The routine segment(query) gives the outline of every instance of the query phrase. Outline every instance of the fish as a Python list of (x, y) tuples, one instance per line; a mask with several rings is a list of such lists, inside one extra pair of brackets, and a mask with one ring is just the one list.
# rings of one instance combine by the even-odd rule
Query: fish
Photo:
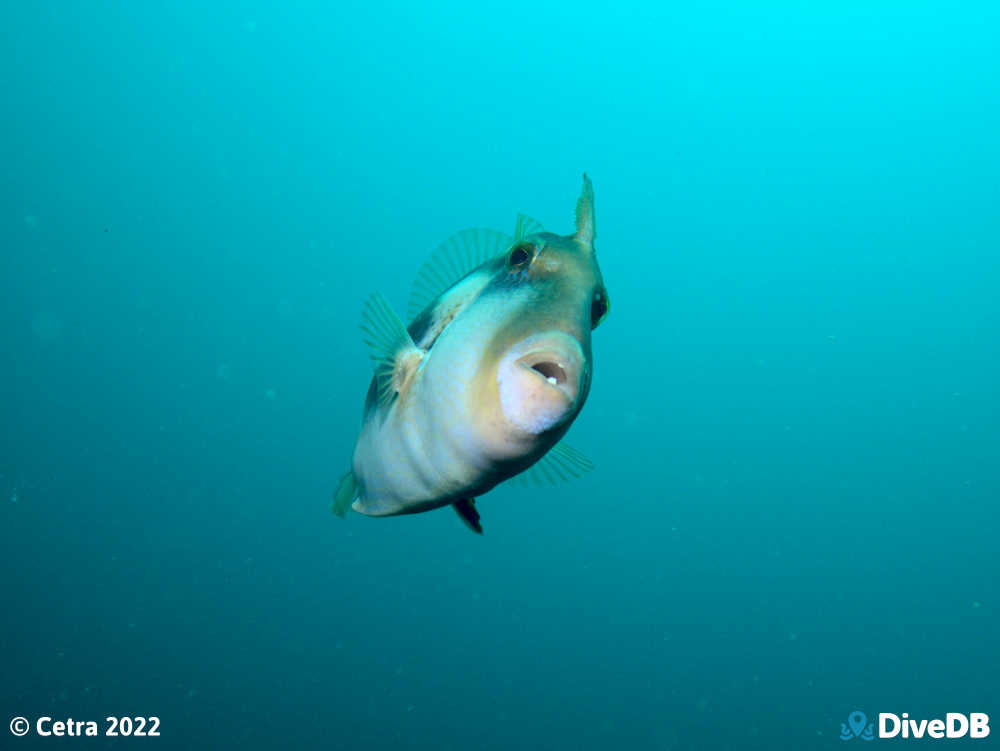
[(374, 371), (365, 400), (361, 425), (350, 467), (335, 490), (332, 511), (342, 518), (348, 510), (375, 517), (419, 513), (450, 505), (470, 530), (483, 534), (476, 499), (507, 480), (518, 479), (553, 482), (576, 477), (594, 468), (591, 460), (562, 440), (588, 399), (593, 371), (591, 334), (609, 315), (610, 301), (596, 257), (594, 191), (586, 173), (576, 206), (575, 231), (565, 237), (546, 231), (537, 220), (519, 213), (512, 236), (490, 229), (463, 229), (441, 244), (421, 268), (411, 290), (406, 326), (383, 295), (374, 292), (363, 304), (361, 327)]

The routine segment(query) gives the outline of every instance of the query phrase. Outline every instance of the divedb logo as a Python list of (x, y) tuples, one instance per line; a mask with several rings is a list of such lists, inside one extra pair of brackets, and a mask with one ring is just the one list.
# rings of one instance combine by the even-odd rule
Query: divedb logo
[(960, 738), (983, 739), (990, 735), (989, 716), (985, 713), (946, 713), (944, 718), (918, 719), (911, 718), (907, 712), (899, 714), (882, 712), (877, 715), (877, 735), (875, 731), (876, 722), (869, 722), (865, 714), (857, 709), (849, 714), (847, 721), (841, 723), (840, 739), (846, 741), (856, 739), (870, 741), (876, 738), (928, 739), (956, 739)]

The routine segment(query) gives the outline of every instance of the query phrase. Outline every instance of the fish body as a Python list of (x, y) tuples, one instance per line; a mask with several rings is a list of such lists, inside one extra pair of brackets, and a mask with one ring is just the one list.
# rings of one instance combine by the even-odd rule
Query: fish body
[(586, 176), (577, 208), (576, 232), (564, 237), (544, 231), (538, 223), (522, 215), (512, 238), (490, 230), (465, 230), (450, 238), (424, 266), (411, 295), (411, 323), (405, 327), (382, 296), (375, 295), (365, 303), (362, 326), (375, 367), (350, 471), (345, 475), (335, 496), (334, 511), (342, 515), (348, 507), (372, 517), (421, 512), (452, 504), (473, 530), (481, 531), (473, 499), (534, 466), (548, 476), (575, 475), (591, 466), (584, 456), (559, 442), (587, 400), (592, 374), (591, 332), (608, 313), (608, 299), (594, 249), (593, 190)]

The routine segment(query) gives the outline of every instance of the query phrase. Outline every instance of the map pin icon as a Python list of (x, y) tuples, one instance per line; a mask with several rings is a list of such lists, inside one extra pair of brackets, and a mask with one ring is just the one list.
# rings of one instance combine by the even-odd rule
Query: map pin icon
[(856, 738), (859, 737), (865, 728), (866, 722), (866, 717), (864, 713), (860, 711), (855, 711), (850, 714), (848, 719), (850, 727)]

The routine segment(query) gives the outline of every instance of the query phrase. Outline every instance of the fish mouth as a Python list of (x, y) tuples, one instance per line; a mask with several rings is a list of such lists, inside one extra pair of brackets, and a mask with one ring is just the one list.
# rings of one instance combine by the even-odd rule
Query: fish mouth
[(564, 353), (548, 352), (533, 352), (521, 358), (517, 363), (541, 379), (549, 386), (563, 393), (571, 402), (575, 400), (578, 389), (578, 366), (570, 365), (571, 357)]
[(577, 339), (562, 331), (550, 330), (530, 336), (514, 345), (502, 359), (497, 372), (497, 381), (501, 409), (508, 422), (518, 429), (533, 435), (538, 435), (557, 427), (574, 417), (587, 381), (586, 362), (581, 344)]
[(531, 369), (541, 374), (549, 383), (558, 385), (566, 382), (567, 376), (564, 368), (559, 363), (546, 360), (530, 365)]
[(579, 344), (576, 339), (562, 332), (549, 332), (526, 339), (514, 348), (520, 354), (515, 361), (516, 365), (530, 373), (533, 379), (537, 379), (543, 391), (560, 392), (570, 404), (575, 402), (579, 393), (583, 364), (583, 355)]

